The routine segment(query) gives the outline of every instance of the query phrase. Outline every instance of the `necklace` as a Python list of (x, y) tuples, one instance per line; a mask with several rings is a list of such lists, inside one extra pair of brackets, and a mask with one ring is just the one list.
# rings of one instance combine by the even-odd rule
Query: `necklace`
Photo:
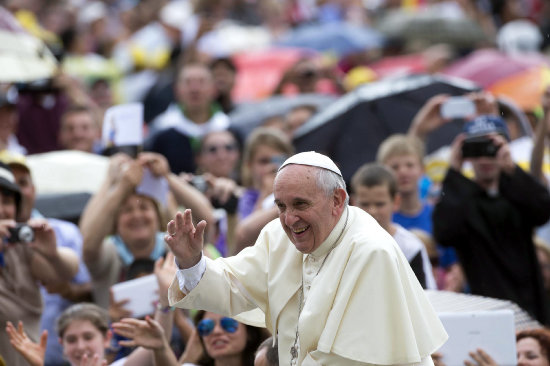
[[(299, 329), (298, 324), (302, 309), (304, 297), (304, 285), (303, 274), (302, 272), (301, 279), (300, 296), (299, 300), (298, 313), (298, 320), (296, 326), (295, 339), (291, 348), (290, 353), (291, 357), (290, 364), (292, 366), (296, 365), (298, 356), (298, 349)], [(347, 226), (349, 214), (349, 210), (350, 209), (346, 208), (346, 217), (344, 225), (336, 240), (335, 240), (322, 262), (314, 277), (314, 278), (319, 274), (325, 263), (330, 254), (340, 240)]]

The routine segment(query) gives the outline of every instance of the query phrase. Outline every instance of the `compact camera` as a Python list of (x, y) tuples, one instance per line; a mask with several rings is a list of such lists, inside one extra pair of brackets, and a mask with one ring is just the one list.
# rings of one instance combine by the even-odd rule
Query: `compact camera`
[(24, 223), (17, 223), (14, 228), (9, 228), (10, 236), (6, 239), (10, 243), (29, 243), (33, 241), (35, 236), (34, 231), (28, 224)]
[(469, 138), (465, 140), (462, 146), (462, 157), (465, 158), (488, 157), (493, 157), (497, 155), (498, 148), (490, 138), (486, 136), (481, 136), (479, 137), (475, 137)]

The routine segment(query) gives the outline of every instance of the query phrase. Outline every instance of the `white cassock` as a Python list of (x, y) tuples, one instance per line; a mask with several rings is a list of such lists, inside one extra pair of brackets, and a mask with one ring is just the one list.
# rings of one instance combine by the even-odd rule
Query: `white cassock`
[[(278, 334), (280, 365), (290, 365), (290, 350), (294, 343), (297, 324), (299, 332), (298, 342), (299, 348), (298, 365), (394, 365), (409, 364), (432, 365), (430, 355), (446, 341), (447, 334), (404, 256), (392, 237), (370, 216), (361, 209), (350, 206), (348, 222), (345, 211), (326, 241), (311, 254), (301, 254), (289, 240), (278, 219), (271, 222), (263, 229), (255, 245), (244, 250), (236, 256), (211, 260), (207, 258), (191, 269), (179, 271), (169, 290), (170, 304), (184, 308), (201, 309), (233, 317), (252, 325), (264, 325), (274, 334)], [(303, 309), (298, 317), (302, 280), (304, 285)], [(198, 284), (189, 286), (193, 271), (198, 274)], [(317, 275), (318, 270), (327, 255), (325, 263)], [(190, 289), (186, 296), (181, 288)]]

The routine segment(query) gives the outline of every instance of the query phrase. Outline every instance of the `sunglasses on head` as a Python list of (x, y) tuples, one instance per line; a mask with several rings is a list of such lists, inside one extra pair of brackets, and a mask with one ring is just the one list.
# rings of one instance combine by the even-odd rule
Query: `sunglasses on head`
[[(212, 319), (202, 319), (197, 325), (197, 329), (201, 337), (205, 337), (212, 333), (217, 323)], [(231, 318), (227, 317), (222, 317), (219, 322), (222, 328), (225, 332), (232, 333), (236, 332), (238, 328), (239, 323), (235, 320)]]
[(223, 145), (218, 145), (206, 146), (204, 150), (208, 153), (210, 154), (214, 154), (218, 152), (218, 150), (224, 149), (227, 152), (232, 152), (236, 150), (237, 148), (238, 147), (234, 144), (227, 144)]

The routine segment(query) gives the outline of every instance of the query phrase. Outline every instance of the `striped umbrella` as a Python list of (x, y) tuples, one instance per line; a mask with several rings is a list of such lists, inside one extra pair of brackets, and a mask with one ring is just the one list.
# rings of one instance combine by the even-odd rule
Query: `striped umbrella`
[(456, 312), (488, 311), (509, 309), (514, 312), (515, 327), (517, 331), (525, 329), (541, 327), (541, 324), (535, 320), (525, 311), (513, 302), (506, 300), (499, 299), (475, 295), (445, 291), (425, 290), (427, 296), (437, 313)]

